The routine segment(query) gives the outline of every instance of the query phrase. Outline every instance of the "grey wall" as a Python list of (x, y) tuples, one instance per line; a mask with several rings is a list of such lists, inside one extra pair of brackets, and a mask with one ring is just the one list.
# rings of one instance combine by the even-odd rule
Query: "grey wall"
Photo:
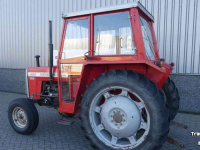
[(26, 92), (26, 88), (25, 84), (26, 86), (25, 77), (25, 71), (27, 70), (23, 69), (0, 69), (0, 91), (3, 91), (12, 92), (25, 94)]
[[(0, 68), (26, 68), (35, 66), (35, 62), (34, 55), (38, 54), (41, 55), (41, 65), (47, 65), (48, 37), (48, 20), (53, 20), (53, 37), (54, 49), (58, 49), (62, 24), (62, 18), (61, 20), (62, 13), (71, 12), (107, 6), (133, 2), (135, 0), (0, 0)], [(145, 7), (155, 16), (155, 30), (161, 57), (165, 58), (168, 63), (175, 62), (176, 66), (174, 73), (200, 74), (200, 18), (200, 6), (200, 2), (197, 0), (140, 0)]]
[[(193, 112), (200, 113), (200, 85), (200, 76), (190, 76), (174, 75), (170, 75), (171, 78), (175, 83), (180, 93), (181, 102), (180, 107), (180, 111)], [(0, 91), (3, 91), (12, 92), (25, 94), (26, 92), (25, 72), (25, 69), (0, 69)]]
[(170, 75), (171, 78), (175, 83), (179, 91), (180, 95), (181, 103), (180, 107), (180, 111), (192, 112), (196, 112), (200, 113), (200, 76), (194, 76), (176, 75)]

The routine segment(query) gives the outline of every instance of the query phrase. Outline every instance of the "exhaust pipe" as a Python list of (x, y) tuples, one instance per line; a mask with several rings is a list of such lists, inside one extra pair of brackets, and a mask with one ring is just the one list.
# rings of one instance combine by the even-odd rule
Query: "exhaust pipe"
[(36, 66), (39, 67), (40, 67), (40, 62), (39, 61), (40, 55), (37, 55), (35, 56), (36, 60)]
[(53, 60), (53, 51), (52, 36), (52, 21), (49, 21), (49, 75), (50, 87), (50, 91), (52, 91), (52, 81), (53, 83), (52, 74)]

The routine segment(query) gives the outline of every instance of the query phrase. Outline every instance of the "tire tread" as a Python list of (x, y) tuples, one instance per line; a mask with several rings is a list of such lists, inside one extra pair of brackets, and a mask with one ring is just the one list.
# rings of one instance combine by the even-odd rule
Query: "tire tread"
[(180, 99), (179, 92), (176, 86), (175, 85), (175, 84), (169, 77), (164, 84), (162, 88), (162, 89), (166, 96), (167, 105), (170, 110), (170, 119), (173, 120), (174, 120), (178, 112), (180, 103)]
[[(142, 91), (145, 91), (152, 100), (152, 102), (154, 105), (154, 109), (156, 110), (159, 122), (159, 123), (156, 124), (155, 131), (154, 139), (149, 146), (149, 147), (145, 149), (159, 149), (161, 148), (163, 143), (166, 141), (169, 129), (169, 123), (170, 125), (169, 116), (169, 110), (166, 106), (164, 99), (164, 95), (159, 91), (155, 83), (149, 80), (145, 75), (134, 72), (135, 71), (128, 70), (118, 69), (120, 70), (115, 70), (109, 71), (100, 75), (100, 76), (93, 80), (89, 87), (82, 98), (81, 111), (81, 119), (83, 127), (85, 131), (85, 136), (90, 140), (91, 144), (91, 147), (95, 145), (97, 149), (109, 149), (101, 142), (96, 141), (94, 137), (95, 135), (92, 129), (90, 129), (90, 125), (87, 117), (89, 110), (90, 98), (88, 98), (92, 89), (96, 87), (100, 84), (102, 84), (108, 80), (112, 80), (116, 79), (119, 80), (119, 79), (128, 81), (133, 83), (139, 86)], [(162, 102), (159, 101), (162, 99)]]

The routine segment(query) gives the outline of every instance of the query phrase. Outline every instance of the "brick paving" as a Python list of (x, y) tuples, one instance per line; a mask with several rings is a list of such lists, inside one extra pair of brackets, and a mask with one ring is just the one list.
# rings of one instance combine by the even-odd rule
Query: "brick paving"
[[(61, 150), (66, 149), (66, 150), (70, 149), (77, 150), (85, 150), (92, 149), (89, 142), (84, 137), (84, 133), (80, 127), (80, 122), (78, 118), (72, 126), (67, 126), (61, 125), (56, 123), (60, 116), (55, 109), (51, 108), (37, 106), (38, 112), (39, 112), (40, 122), (37, 130), (32, 134), (28, 136), (21, 135), (16, 133), (11, 127), (8, 121), (7, 114), (7, 110), (9, 103), (13, 100), (17, 98), (26, 97), (26, 95), (16, 94), (12, 93), (0, 92), (0, 150), (33, 150), (31, 149), (48, 150), (52, 149)], [(195, 150), (200, 149), (200, 146), (198, 146), (198, 141), (200, 141), (200, 137), (191, 137), (191, 131), (200, 132), (200, 115), (183, 114), (179, 113), (176, 120), (189, 126), (188, 130), (171, 126), (171, 130), (170, 131), (169, 136), (172, 137), (178, 141), (185, 144), (186, 147), (181, 149), (186, 150)], [(181, 148), (179, 148), (171, 144), (165, 143), (162, 148), (162, 150), (177, 150)]]

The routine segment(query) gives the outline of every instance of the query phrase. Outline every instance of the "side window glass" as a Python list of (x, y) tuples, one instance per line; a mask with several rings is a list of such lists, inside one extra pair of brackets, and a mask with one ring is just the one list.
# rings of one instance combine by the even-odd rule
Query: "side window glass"
[(62, 55), (62, 59), (72, 58), (74, 57), (83, 56), (87, 51), (88, 53), (88, 40), (89, 34), (88, 36), (89, 30), (89, 23), (88, 19), (84, 19), (82, 20), (68, 21), (67, 26), (65, 37), (63, 50)]
[(146, 53), (147, 58), (151, 60), (155, 60), (156, 59), (155, 56), (154, 47), (152, 35), (151, 30), (150, 23), (144, 19), (144, 18), (140, 16), (140, 20), (142, 33), (144, 45)]
[(137, 53), (136, 52), (133, 37), (131, 25), (128, 12), (123, 12), (119, 13), (116, 13), (103, 15), (99, 15), (95, 16), (94, 21), (94, 47), (95, 55), (124, 55), (129, 54), (133, 55)]

